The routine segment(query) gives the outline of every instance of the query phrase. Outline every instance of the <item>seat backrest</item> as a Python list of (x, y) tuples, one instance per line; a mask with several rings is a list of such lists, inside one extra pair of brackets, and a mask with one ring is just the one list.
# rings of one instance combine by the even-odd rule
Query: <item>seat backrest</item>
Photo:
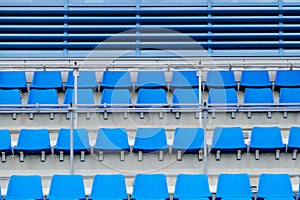
[(131, 199), (168, 199), (169, 197), (166, 176), (163, 174), (137, 174), (135, 177), (133, 187), (133, 191), (131, 197)]
[(31, 85), (30, 83), (30, 88), (33, 89), (57, 89), (61, 90), (63, 87), (61, 71), (35, 71), (33, 77)]
[[(96, 77), (96, 73), (92, 71), (81, 71), (79, 72), (78, 81), (78, 88), (84, 88), (97, 89), (98, 85)], [(74, 88), (74, 80), (73, 71), (69, 71), (68, 74), (67, 81), (65, 85), (66, 88)]]
[[(181, 104), (199, 104), (199, 89), (175, 89), (173, 93), (172, 102), (174, 105), (175, 103), (174, 107), (190, 107), (187, 105), (180, 105)], [(175, 104), (180, 104), (178, 105)]]
[(31, 89), (29, 92), (27, 103), (28, 104), (37, 104), (35, 103), (42, 104), (58, 104), (58, 97), (57, 93), (55, 89)]
[(184, 198), (182, 199), (188, 198), (186, 199), (199, 198), (208, 198), (212, 196), (211, 192), (210, 192), (208, 180), (207, 176), (203, 174), (178, 174), (177, 177), (175, 187), (174, 195), (174, 199), (179, 199)]
[(26, 75), (24, 71), (18, 71), (10, 72), (6, 71), (4, 72), (0, 72), (0, 88), (3, 89), (14, 89), (27, 90), (27, 88)]
[(275, 197), (279, 198), (290, 197), (295, 197), (295, 193), (293, 191), (292, 185), (289, 174), (261, 174), (259, 179), (257, 195), (258, 198)]
[(269, 149), (278, 148), (285, 148), (285, 145), (283, 144), (281, 132), (279, 127), (253, 127), (251, 133), (250, 144), (250, 148), (254, 148), (252, 149), (259, 148), (271, 148)]
[[(74, 129), (74, 150), (89, 150), (90, 148), (89, 138), (88, 134), (88, 130), (84, 128), (80, 128), (78, 129)], [(55, 147), (57, 148), (70, 149), (70, 129), (61, 128), (59, 131), (57, 141)]]
[(275, 88), (278, 89), (285, 88), (296, 87), (300, 87), (300, 78), (299, 80), (300, 74), (300, 70), (279, 70), (276, 72), (275, 83)]
[(12, 148), (11, 144), (11, 140), (10, 131), (7, 129), (4, 129), (0, 130), (0, 152), (4, 152), (11, 153)]
[(294, 126), (290, 128), (288, 142), (288, 147), (291, 148), (291, 147), (296, 148), (300, 148), (300, 127), (299, 127)]
[(8, 185), (7, 192), (5, 198), (8, 199), (44, 199), (43, 194), (41, 177), (37, 175), (12, 175), (9, 180)]
[(272, 84), (270, 80), (269, 73), (267, 70), (255, 70), (251, 71), (242, 71), (241, 75), (240, 86), (242, 88), (271, 88)]
[(46, 199), (86, 199), (83, 178), (81, 175), (60, 175), (56, 174), (52, 176), (52, 178), (50, 186), (49, 194)]
[(135, 83), (136, 88), (150, 88), (154, 89), (155, 88), (166, 88), (166, 82), (165, 75), (163, 71), (141, 71), (139, 72), (138, 72), (137, 76), (136, 85)]
[(120, 71), (105, 71), (103, 72), (102, 81), (100, 87), (104, 89), (106, 88), (109, 89), (132, 89), (132, 82), (130, 74), (130, 72)]
[(0, 104), (22, 104), (20, 91), (17, 89), (14, 89), (10, 90), (0, 90)]
[(134, 151), (137, 150), (142, 150), (146, 152), (148, 151), (149, 152), (163, 149), (167, 148), (167, 143), (165, 129), (163, 128), (137, 128), (136, 133), (133, 149)]
[(172, 148), (175, 149), (180, 149), (188, 151), (190, 150), (194, 150), (196, 151), (201, 149), (202, 147), (203, 149), (204, 136), (204, 132), (202, 128), (176, 128), (174, 132), (174, 138)]
[(281, 88), (280, 90), (279, 103), (300, 103), (300, 88)]
[(251, 200), (254, 196), (252, 192), (250, 181), (250, 178), (248, 174), (221, 174), (218, 176), (217, 189), (216, 194), (216, 198), (251, 198)]
[(237, 104), (238, 102), (237, 94), (235, 89), (232, 88), (220, 89), (211, 88), (209, 91), (208, 98), (208, 104)]
[(211, 144), (212, 151), (221, 150), (229, 150), (246, 149), (247, 147), (244, 140), (243, 132), (241, 128), (242, 127), (218, 127), (214, 128), (212, 140), (212, 146)]
[(197, 76), (197, 72), (195, 71), (182, 71), (178, 70), (174, 71), (173, 71), (171, 80), (170, 85), (171, 89), (180, 88), (192, 88), (199, 87), (199, 81)]
[(122, 128), (99, 128), (94, 149), (107, 150), (128, 150), (128, 152), (130, 148), (128, 142), (128, 138), (126, 129)]
[(88, 199), (120, 199), (120, 200), (124, 199), (128, 199), (126, 188), (125, 178), (124, 175), (120, 174), (98, 174), (94, 176), (92, 187), (91, 194)]
[[(132, 104), (132, 103), (129, 90), (127, 89), (104, 89), (102, 93), (101, 101), (100, 104)], [(110, 107), (112, 106), (107, 106)]]
[(149, 104), (149, 106), (147, 105), (143, 106), (143, 105), (140, 107), (151, 107), (151, 105), (156, 104), (167, 104), (167, 98), (165, 90), (161, 89), (143, 89), (143, 88), (138, 91), (138, 93), (136, 103), (139, 104)]
[[(95, 104), (94, 93), (92, 89), (78, 89), (77, 98), (77, 103), (80, 104)], [(67, 104), (74, 103), (74, 95), (73, 97), (74, 90), (72, 89), (67, 89), (65, 95), (64, 99), (64, 103), (62, 104)]]
[(254, 103), (262, 104), (267, 103), (265, 104), (270, 104), (274, 103), (273, 93), (272, 92), (270, 88), (251, 88), (247, 88), (245, 89), (244, 98), (244, 104), (256, 104)]
[(48, 129), (21, 129), (20, 132), (18, 139), (18, 142), (15, 148), (27, 150), (27, 149), (32, 150), (36, 150), (49, 149), (51, 148), (50, 143), (50, 138)]
[(227, 70), (229, 71), (208, 71), (206, 77), (206, 87), (211, 88), (236, 88), (237, 86), (237, 84), (235, 78), (234, 71)]

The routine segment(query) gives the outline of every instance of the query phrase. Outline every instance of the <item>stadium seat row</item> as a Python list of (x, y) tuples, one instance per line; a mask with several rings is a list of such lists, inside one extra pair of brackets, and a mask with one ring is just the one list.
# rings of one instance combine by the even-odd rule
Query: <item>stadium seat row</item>
[[(137, 128), (134, 143), (131, 149), (128, 140), (128, 135), (126, 130), (122, 128), (99, 128), (95, 144), (92, 151), (99, 154), (99, 159), (102, 160), (104, 152), (133, 152), (138, 154), (153, 152), (169, 152), (169, 146), (167, 140), (166, 133), (164, 128)], [(280, 152), (293, 152), (293, 159), (296, 159), (297, 153), (300, 148), (300, 127), (290, 127), (289, 140), (287, 146), (283, 142), (280, 127), (253, 127), (252, 129), (249, 148), (249, 152), (255, 153), (255, 158), (259, 159), (259, 152), (276, 152), (276, 159), (279, 159)], [(241, 159), (241, 153), (248, 152), (248, 148), (245, 142), (243, 132), (240, 127), (216, 127), (213, 132), (212, 141), (210, 152), (216, 155), (216, 159), (219, 160), (221, 153), (238, 153), (237, 159)], [(24, 154), (38, 154), (43, 156), (42, 161), (45, 161), (45, 154), (51, 154), (51, 149), (49, 133), (48, 129), (21, 129), (17, 144), (14, 148), (14, 153), (20, 155), (20, 160), (24, 162)], [(183, 153), (190, 153), (199, 154), (199, 159), (201, 159), (204, 141), (204, 132), (202, 128), (175, 128), (172, 146), (172, 151), (177, 153), (179, 161)], [(84, 162), (84, 153), (91, 153), (91, 148), (87, 129), (82, 128), (80, 129), (74, 129), (74, 153), (83, 156), (81, 158)], [(56, 145), (54, 147), (54, 153), (63, 156), (64, 153), (70, 154), (70, 129), (59, 129)], [(0, 130), (0, 151), (4, 157), (7, 154), (12, 154), (13, 150), (11, 145), (10, 130)], [(61, 161), (64, 159), (61, 156)]]
[[(162, 89), (140, 89), (138, 93), (136, 101), (137, 107), (169, 107), (166, 91)], [(270, 88), (246, 88), (244, 95), (244, 99), (243, 106), (275, 106), (273, 94)], [(129, 89), (104, 89), (101, 97), (100, 104), (103, 106), (111, 107), (114, 103), (116, 107), (128, 107), (132, 106), (131, 95)], [(216, 105), (228, 107), (239, 106), (238, 97), (235, 89), (229, 88), (227, 89), (210, 89), (208, 95), (208, 105)], [(177, 107), (189, 107), (193, 106), (196, 107), (199, 103), (199, 89), (175, 89), (173, 93), (172, 102), (172, 106)], [(59, 104), (57, 91), (53, 89), (46, 89), (42, 90), (38, 89), (30, 89), (27, 101), (27, 105), (33, 104), (33, 105), (37, 104), (41, 105), (45, 104), (49, 104), (55, 107)], [(282, 88), (280, 91), (280, 95), (278, 103), (279, 106), (294, 106), (300, 103), (300, 88)], [(0, 104), (9, 104), (22, 105), (22, 98), (19, 90), (14, 89), (12, 90), (0, 90)], [(78, 89), (78, 104), (95, 104), (95, 99), (93, 89)], [(67, 104), (74, 103), (73, 89), (67, 89), (64, 98), (63, 104)]]
[[(54, 174), (52, 178), (49, 191), (46, 195), (46, 199), (50, 200), (67, 199), (72, 199), (76, 200), (85, 199), (93, 200), (102, 199), (133, 199), (137, 200), (142, 199), (154, 200), (161, 199), (169, 200), (171, 195), (173, 195), (173, 199), (178, 200), (190, 199), (207, 200), (212, 199), (212, 194), (207, 176), (203, 174), (177, 174), (174, 193), (168, 190), (167, 177), (163, 174), (137, 174), (134, 179), (133, 190), (130, 195), (127, 191), (124, 174), (98, 174), (94, 176), (91, 192), (90, 194), (86, 194), (84, 182), (82, 175), (62, 175)], [(218, 179), (215, 197), (216, 200), (225, 200), (230, 199), (249, 200), (254, 199), (254, 194), (251, 187), (250, 178), (248, 174), (219, 174)], [(296, 199), (296, 195), (293, 189), (289, 174), (261, 174), (259, 178), (258, 187), (256, 198), (258, 200), (263, 199), (292, 200)], [(7, 191), (4, 197), (6, 200), (17, 199), (44, 199), (44, 195), (42, 187), (42, 180), (40, 176), (36, 175), (29, 175), (25, 176), (17, 175), (12, 175), (9, 180)]]
[[(29, 87), (32, 89), (63, 89), (63, 84), (61, 72), (55, 71), (35, 71), (32, 82)], [(250, 71), (242, 71), (240, 82), (240, 89), (263, 87), (272, 88), (268, 70), (256, 70)], [(206, 77), (205, 86), (209, 88), (238, 88), (234, 73), (234, 71), (226, 70), (228, 71), (208, 71)], [(99, 88), (108, 88), (131, 89), (133, 85), (130, 74), (130, 72), (114, 71), (105, 71)], [(135, 85), (136, 88), (167, 88), (167, 84), (164, 72), (162, 71), (139, 71)], [(196, 71), (179, 71), (173, 71), (170, 83), (170, 89), (181, 88), (192, 88), (199, 87), (199, 82)], [(24, 72), (0, 72), (0, 89), (16, 89), (27, 90), (26, 73)], [(275, 82), (274, 84), (275, 88), (292, 87), (300, 87), (300, 81), (298, 77), (300, 76), (300, 70), (278, 70), (276, 74)], [(78, 88), (87, 88), (98, 89), (98, 84), (95, 72), (91, 71), (80, 71), (78, 78)], [(74, 88), (74, 79), (73, 72), (69, 70), (67, 80), (64, 86), (66, 88)]]

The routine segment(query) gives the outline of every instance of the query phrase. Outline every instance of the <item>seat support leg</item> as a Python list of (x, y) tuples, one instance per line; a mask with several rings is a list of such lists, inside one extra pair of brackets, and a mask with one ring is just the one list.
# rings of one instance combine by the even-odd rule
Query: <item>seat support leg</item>
[(41, 162), (45, 162), (46, 158), (46, 154), (45, 151), (42, 151), (41, 154)]
[(159, 151), (159, 161), (163, 161), (164, 157), (164, 152), (163, 151)]
[(98, 153), (98, 157), (99, 161), (103, 161), (104, 156), (103, 151), (99, 151)]
[(295, 160), (297, 159), (297, 152), (298, 150), (296, 148), (294, 151), (293, 149), (292, 159)]
[(120, 160), (123, 161), (125, 160), (125, 152), (124, 151), (120, 151)]
[(1, 152), (1, 162), (6, 162), (6, 153), (5, 152)]
[(142, 161), (143, 159), (143, 155), (142, 151), (138, 151), (138, 161)]
[(19, 157), (20, 162), (24, 162), (24, 153), (25, 152), (21, 151)]
[(85, 161), (85, 153), (86, 152), (82, 151), (80, 153), (80, 161), (83, 162)]
[(219, 150), (217, 150), (216, 154), (216, 158), (215, 158), (218, 162), (220, 160), (221, 156), (221, 151)]
[(62, 162), (64, 161), (64, 155), (63, 151), (60, 151), (59, 154), (59, 161)]
[(182, 160), (182, 151), (177, 151), (177, 160), (180, 161)]
[(259, 150), (255, 150), (255, 159), (258, 160), (259, 160), (260, 155), (259, 154)]
[(241, 150), (238, 150), (237, 153), (237, 160), (241, 160)]
[(276, 150), (275, 157), (276, 160), (279, 160), (280, 156), (280, 150)]
[(203, 149), (199, 150), (198, 155), (198, 160), (201, 161), (203, 160), (203, 150), (201, 150)]

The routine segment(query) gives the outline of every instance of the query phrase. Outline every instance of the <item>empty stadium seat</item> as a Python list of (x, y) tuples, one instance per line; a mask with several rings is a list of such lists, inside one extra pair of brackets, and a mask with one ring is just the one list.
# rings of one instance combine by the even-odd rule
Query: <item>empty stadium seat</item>
[(166, 134), (164, 128), (137, 128), (133, 148), (133, 152), (138, 153), (139, 153), (139, 157), (138, 160), (141, 161), (142, 159), (142, 153), (145, 152), (145, 153), (159, 151), (159, 160), (163, 160), (163, 151), (167, 151), (168, 149)]
[(276, 72), (275, 83), (275, 89), (288, 88), (300, 87), (300, 78), (299, 80), (300, 74), (300, 70), (279, 70)]
[[(102, 95), (100, 104), (108, 104), (106, 107), (129, 107), (128, 103), (129, 104), (132, 104), (130, 93), (128, 89), (104, 89)], [(124, 106), (120, 105), (114, 106), (109, 104), (126, 104)]]
[(6, 161), (6, 155), (8, 155), (12, 154), (12, 150), (11, 141), (10, 131), (6, 129), (2, 129), (1, 131), (0, 129), (0, 147), (1, 157), (1, 161), (4, 162)]
[(41, 161), (45, 161), (46, 157), (44, 156), (51, 153), (50, 138), (48, 129), (21, 129), (19, 134), (18, 141), (17, 145), (14, 148), (14, 152), (20, 155), (20, 161), (23, 162), (24, 160), (24, 154), (41, 154)]
[[(80, 104), (95, 104), (94, 93), (92, 89), (78, 89), (77, 92), (77, 103)], [(67, 89), (64, 97), (64, 101), (63, 104), (67, 104), (74, 103), (74, 99), (73, 96), (74, 90), (72, 89)]]
[(247, 146), (245, 143), (242, 129), (239, 127), (215, 127), (213, 133), (211, 149), (211, 153), (215, 153), (216, 155), (216, 160), (220, 160), (221, 156), (221, 153), (237, 153), (237, 159), (240, 160), (241, 158), (241, 153), (246, 152), (247, 150)]
[(229, 71), (208, 71), (207, 73), (205, 85), (208, 89), (213, 88), (237, 88), (237, 84), (235, 78), (234, 71), (227, 70)]
[[(98, 86), (97, 79), (96, 81), (96, 76), (95, 72), (89, 71), (81, 71), (79, 72), (78, 81), (78, 88), (88, 88), (96, 90)], [(69, 71), (68, 74), (67, 81), (65, 85), (65, 88), (74, 88), (74, 80), (73, 71)]]
[[(270, 88), (247, 88), (245, 89), (244, 98), (244, 102), (243, 106), (248, 107), (252, 107), (250, 111), (249, 109), (248, 115), (249, 119), (251, 116), (251, 110), (255, 112), (255, 108), (259, 110), (266, 109), (266, 107), (275, 106), (273, 94)], [(268, 117), (271, 118), (271, 113), (272, 112), (268, 111)]]
[(126, 200), (128, 197), (126, 187), (125, 179), (124, 175), (120, 174), (108, 174), (104, 175), (102, 174), (98, 174), (94, 176), (91, 193), (88, 199), (92, 200), (107, 199), (107, 200), (112, 199)]
[(286, 147), (282, 140), (281, 132), (279, 127), (253, 127), (252, 129), (250, 141), (250, 152), (255, 153), (255, 158), (259, 160), (259, 153), (262, 152), (276, 152), (275, 158), (279, 160), (280, 152), (284, 151)]
[[(175, 89), (173, 93), (172, 99), (173, 107), (178, 108), (184, 108), (199, 107), (197, 106), (199, 103), (199, 89)], [(187, 105), (189, 104), (195, 104), (193, 105)]]
[(209, 185), (207, 176), (203, 174), (178, 174), (177, 177), (176, 181), (174, 194), (173, 199), (176, 200), (193, 199), (204, 200), (208, 200), (212, 198), (212, 195), (209, 188)]
[(23, 91), (27, 91), (27, 87), (26, 76), (25, 72), (23, 71), (16, 72), (0, 71), (0, 89), (19, 89)]
[(287, 150), (289, 152), (293, 152), (293, 154), (292, 158), (295, 159), (296, 159), (298, 151), (300, 150), (300, 127), (296, 127), (294, 126), (290, 128), (288, 141)]
[(212, 88), (209, 90), (208, 99), (208, 105), (214, 106), (216, 106), (212, 104), (223, 104), (225, 107), (228, 103), (228, 106), (235, 106), (238, 104), (238, 100), (236, 90), (232, 88), (224, 89), (218, 89)]
[(63, 89), (62, 76), (60, 71), (35, 71), (33, 77), (32, 82), (30, 85), (30, 89), (54, 89), (61, 90)]
[(95, 152), (99, 154), (99, 160), (103, 160), (103, 152), (121, 152), (121, 157), (120, 155), (122, 162), (124, 159), (124, 151), (130, 152), (130, 147), (128, 143), (128, 139), (127, 132), (125, 129), (121, 128), (99, 128), (95, 144), (93, 149), (94, 151)]
[(155, 89), (159, 88), (166, 89), (167, 87), (165, 76), (164, 72), (160, 71), (139, 71), (137, 75), (137, 78), (135, 86), (138, 89), (142, 88)]
[(293, 191), (292, 185), (289, 174), (261, 174), (259, 178), (258, 188), (257, 195), (257, 200), (281, 198), (293, 200), (297, 197)]
[(36, 175), (12, 175), (9, 180), (8, 186), (5, 198), (7, 200), (28, 199), (42, 200), (44, 197), (42, 187), (42, 181), (40, 176)]
[(10, 90), (0, 90), (0, 104), (13, 104), (17, 105), (20, 104), (20, 105), (22, 104), (20, 91), (17, 89), (14, 89)]
[(176, 128), (174, 132), (174, 138), (172, 146), (172, 151), (175, 151), (177, 154), (177, 160), (181, 160), (183, 158), (181, 158), (183, 153), (197, 153), (198, 155), (198, 159), (201, 160), (203, 159), (203, 150), (204, 136), (204, 132), (202, 128)]
[[(283, 106), (290, 106), (287, 104), (295, 104), (299, 103), (300, 105), (300, 88), (282, 88), (280, 89), (279, 104), (283, 104)], [(287, 105), (284, 105), (285, 104)]]
[[(84, 128), (80, 128), (78, 129), (74, 129), (74, 154), (80, 154), (80, 161), (84, 161), (85, 154), (91, 153), (90, 152), (90, 145), (89, 141), (88, 130)], [(54, 147), (54, 151), (55, 153), (60, 155), (60, 161), (63, 161), (63, 154), (69, 154), (70, 152), (70, 129), (61, 128), (58, 133), (56, 144)]]
[(130, 75), (130, 72), (126, 71), (105, 71), (103, 72), (102, 81), (99, 88), (104, 89), (125, 89), (132, 90), (132, 86), (133, 87)]
[(270, 80), (269, 73), (267, 70), (254, 70), (252, 71), (242, 71), (240, 83), (240, 89), (251, 88), (271, 88), (272, 86), (272, 84)]
[[(27, 104), (39, 104), (37, 105), (44, 104), (54, 104), (58, 105), (59, 104), (58, 99), (58, 95), (56, 90), (54, 89), (31, 89), (29, 92), (28, 98), (27, 100)], [(45, 106), (42, 106), (42, 107), (46, 107)], [(50, 106), (46, 106), (47, 107), (49, 107)]]
[(195, 71), (180, 71), (180, 68), (179, 70), (173, 71), (171, 80), (170, 85), (170, 87), (172, 90), (176, 88), (198, 88), (199, 86), (199, 81), (197, 76), (197, 72)]
[(166, 176), (163, 174), (137, 174), (135, 177), (133, 185), (133, 191), (130, 199), (135, 200), (149, 199), (150, 200), (156, 200), (160, 199), (161, 200), (165, 199), (165, 200), (169, 199), (168, 189), (167, 184)]
[(60, 175), (56, 174), (52, 176), (49, 192), (49, 193), (46, 198), (48, 200), (63, 200), (61, 199), (68, 200), (81, 200), (86, 199), (85, 192), (84, 183), (82, 175)]
[(216, 192), (216, 200), (218, 200), (225, 199), (223, 200), (229, 199), (250, 200), (254, 198), (251, 187), (250, 182), (250, 178), (248, 174), (220, 174), (218, 177), (217, 187)]

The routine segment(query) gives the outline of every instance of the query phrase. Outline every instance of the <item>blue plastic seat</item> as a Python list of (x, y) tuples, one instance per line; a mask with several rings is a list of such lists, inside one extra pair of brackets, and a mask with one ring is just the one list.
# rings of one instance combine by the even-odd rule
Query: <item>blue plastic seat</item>
[(30, 85), (30, 89), (54, 89), (61, 90), (63, 89), (62, 76), (60, 71), (35, 71), (33, 77), (32, 82)]
[(295, 199), (296, 197), (295, 193), (293, 191), (292, 185), (289, 174), (261, 174), (259, 178), (258, 188), (257, 195), (257, 199), (260, 200), (267, 198), (267, 199), (276, 198), (288, 198)]
[(103, 72), (102, 81), (99, 88), (104, 89), (125, 89), (132, 90), (133, 84), (132, 86), (132, 81), (130, 76), (130, 72), (120, 71), (105, 71)]
[[(176, 108), (183, 107), (197, 107), (197, 104), (199, 104), (199, 89), (175, 89), (173, 93), (172, 102), (174, 105), (172, 106)], [(187, 104), (193, 104), (193, 106), (185, 105)]]
[[(58, 99), (58, 95), (56, 90), (54, 89), (31, 89), (29, 92), (28, 98), (27, 100), (27, 104), (59, 104)], [(50, 106), (45, 106), (48, 107)]]
[(106, 106), (109, 107), (129, 107), (129, 104), (133, 104), (132, 103), (129, 90), (127, 89), (104, 89), (102, 95), (100, 104), (125, 104), (124, 106), (120, 105), (116, 106)]
[(131, 197), (131, 199), (136, 200), (141, 200), (145, 199), (152, 200), (158, 200), (169, 199), (168, 189), (167, 184), (166, 176), (163, 174), (137, 174), (135, 177), (133, 185), (133, 191)]
[[(138, 92), (137, 99), (136, 101), (137, 107), (143, 108), (158, 107), (166, 107), (168, 103), (167, 100), (167, 98), (165, 90), (161, 89), (140, 89)], [(137, 105), (139, 104), (149, 104), (147, 105)]]
[[(293, 104), (298, 103), (300, 104), (300, 88), (281, 88), (280, 90), (279, 103), (282, 104), (289, 104), (289, 103)], [(288, 105), (283, 105), (286, 106), (290, 106)]]
[[(77, 92), (77, 103), (80, 104), (95, 104), (94, 93), (92, 89), (78, 89)], [(74, 103), (74, 99), (73, 94), (74, 90), (72, 89), (67, 89), (64, 97), (64, 101), (63, 104), (67, 104)]]
[(56, 174), (52, 176), (49, 193), (46, 199), (51, 200), (84, 200), (86, 199), (85, 192), (84, 183), (82, 175), (58, 175)]
[(240, 83), (240, 87), (241, 89), (250, 88), (271, 88), (272, 86), (272, 84), (270, 80), (269, 74), (270, 73), (266, 70), (257, 71), (259, 70), (254, 70), (252, 71), (242, 71)]
[(42, 181), (40, 176), (36, 175), (24, 175), (26, 176), (18, 175), (12, 175), (9, 180), (7, 191), (5, 198), (7, 200), (27, 199), (42, 200), (44, 199), (42, 187)]
[(217, 187), (216, 194), (216, 200), (227, 199), (237, 199), (250, 200), (254, 198), (252, 191), (250, 182), (250, 178), (248, 174), (220, 174), (218, 177)]
[(236, 90), (232, 88), (220, 89), (211, 88), (209, 91), (208, 98), (208, 105), (213, 104), (224, 104), (225, 107), (227, 103), (228, 104), (230, 104), (227, 106), (234, 106), (231, 104), (238, 104), (238, 100)]
[(137, 128), (136, 133), (133, 149), (133, 152), (137, 152), (136, 153), (140, 151), (145, 152), (152, 152), (162, 150), (167, 150), (168, 148), (167, 142), (166, 135), (164, 128)]
[[(86, 152), (84, 153), (89, 153), (90, 149), (90, 145), (89, 141), (88, 130), (84, 128), (79, 128), (81, 129), (74, 129), (74, 153), (78, 154), (79, 153), (82, 151)], [(56, 144), (54, 147), (54, 152), (58, 154), (61, 151), (68, 154), (70, 153), (70, 129), (67, 129), (63, 128), (59, 130), (57, 139)]]
[(207, 73), (205, 86), (208, 88), (237, 88), (237, 84), (235, 78), (234, 71), (229, 71), (208, 71)]
[(282, 137), (281, 132), (279, 127), (253, 127), (252, 129), (250, 141), (250, 152), (255, 152), (253, 151), (258, 150), (262, 152), (273, 152), (277, 150), (280, 150), (281, 152), (285, 150), (285, 145), (282, 140)]
[(23, 91), (27, 91), (27, 88), (26, 75), (24, 71), (14, 72), (2, 71), (4, 72), (0, 72), (0, 89), (18, 89)]
[(175, 187), (174, 196), (174, 200), (181, 200), (179, 199), (186, 200), (190, 200), (194, 199), (203, 200), (208, 200), (212, 198), (212, 195), (209, 188), (209, 185), (207, 176), (203, 174), (178, 174), (177, 177)]
[[(273, 94), (270, 88), (258, 88), (246, 88), (244, 95), (244, 106), (249, 106), (246, 104), (259, 104), (259, 105), (256, 106), (273, 106), (271, 105), (275, 103), (274, 102)], [(251, 106), (255, 106), (257, 105), (248, 105)]]
[(128, 143), (128, 139), (127, 132), (125, 129), (121, 128), (100, 128), (97, 135), (96, 142), (94, 146), (94, 151), (100, 151), (117, 152), (122, 150), (129, 151), (130, 151), (130, 147)]
[(182, 71), (178, 70), (174, 71), (173, 71), (171, 80), (170, 84), (170, 88), (172, 89), (179, 88), (186, 88), (184, 89), (191, 88), (198, 88), (199, 86), (199, 81), (197, 76), (197, 72), (195, 71)]
[(300, 87), (300, 78), (299, 80), (300, 74), (300, 70), (280, 70), (276, 72), (275, 83), (275, 89), (288, 88)]
[(159, 88), (166, 89), (167, 87), (165, 76), (164, 72), (160, 71), (151, 71), (153, 72), (148, 71), (146, 72), (140, 71), (139, 73), (138, 71), (135, 87), (138, 89), (142, 88), (155, 89)]
[(215, 128), (214, 128), (212, 140), (211, 151), (212, 153), (216, 153), (219, 149), (222, 153), (232, 152), (236, 152), (239, 150), (243, 151), (241, 152), (246, 152), (247, 148), (246, 144), (245, 143), (243, 133), (241, 127), (217, 127)]
[(20, 91), (17, 89), (14, 89), (10, 90), (0, 90), (0, 104), (16, 104), (16, 105), (20, 104), (20, 105), (22, 104)]
[(287, 148), (288, 152), (293, 152), (291, 151), (298, 150), (299, 152), (300, 148), (300, 127), (298, 127), (294, 126), (290, 128), (289, 135), (288, 143)]
[(174, 138), (173, 142), (172, 149), (176, 151), (182, 151), (186, 153), (198, 153), (201, 148), (202, 150), (203, 146), (204, 136), (204, 132), (202, 128), (176, 128), (174, 132)]
[(11, 141), (10, 131), (6, 129), (2, 129), (1, 131), (0, 129), (0, 152), (5, 152), (7, 154), (12, 154), (12, 150)]
[(88, 199), (93, 200), (101, 200), (99, 199), (106, 200), (123, 200), (128, 199), (128, 197), (126, 187), (125, 179), (124, 175), (120, 174), (112, 174), (106, 175), (102, 174), (98, 174), (94, 176), (92, 187), (91, 194)]
[(24, 154), (39, 154), (43, 151), (47, 154), (51, 153), (50, 138), (48, 129), (21, 129), (19, 135), (17, 144), (14, 148), (14, 152), (17, 153), (24, 152)]
[[(78, 81), (78, 88), (87, 89), (87, 88), (96, 90), (98, 86), (97, 79), (96, 81), (96, 76), (95, 72), (91, 71), (81, 71), (79, 72)], [(73, 71), (69, 71), (68, 74), (67, 81), (65, 85), (66, 89), (69, 88), (74, 88), (74, 80)]]

